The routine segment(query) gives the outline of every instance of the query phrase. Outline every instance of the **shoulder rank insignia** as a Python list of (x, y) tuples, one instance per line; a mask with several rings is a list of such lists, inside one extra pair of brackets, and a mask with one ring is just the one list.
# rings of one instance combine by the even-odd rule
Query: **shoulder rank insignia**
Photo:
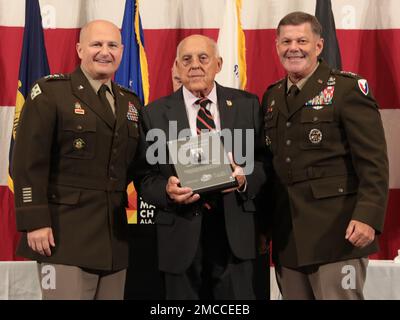
[(355, 77), (359, 76), (355, 73), (348, 71), (341, 71), (340, 73), (344, 75), (349, 75)]
[(334, 72), (332, 73), (347, 77), (355, 79), (354, 78), (358, 79), (361, 78), (358, 74), (352, 72), (339, 70), (334, 70)]
[(69, 79), (69, 75), (68, 74), (64, 74), (58, 73), (57, 74), (53, 74), (45, 76), (44, 79), (47, 80), (58, 80)]
[(42, 93), (41, 89), (38, 83), (37, 82), (34, 86), (33, 88), (32, 86), (31, 93), (31, 100), (34, 100), (34, 98)]
[(123, 86), (119, 84), (117, 84), (118, 88), (123, 91), (130, 93), (130, 94), (134, 94), (136, 96), (135, 92), (130, 89)]

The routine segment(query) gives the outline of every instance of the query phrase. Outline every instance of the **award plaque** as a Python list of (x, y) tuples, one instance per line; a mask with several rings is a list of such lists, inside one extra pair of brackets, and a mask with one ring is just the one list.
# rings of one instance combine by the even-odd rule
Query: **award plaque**
[(239, 186), (236, 180), (232, 175), (232, 168), (223, 145), (220, 134), (216, 131), (212, 131), (196, 136), (185, 137), (181, 139), (167, 141), (170, 158), (176, 175), (180, 181), (181, 187), (190, 187), (194, 193), (207, 193), (213, 191), (221, 190)]

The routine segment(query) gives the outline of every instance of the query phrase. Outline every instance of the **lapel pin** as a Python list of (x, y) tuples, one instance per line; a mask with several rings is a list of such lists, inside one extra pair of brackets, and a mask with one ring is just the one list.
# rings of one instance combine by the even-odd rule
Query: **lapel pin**
[(323, 80), (319, 79), (318, 78), (318, 83), (321, 84), (323, 83)]
[(231, 107), (233, 105), (231, 100), (226, 100), (226, 103), (228, 107)]
[(121, 96), (124, 96), (124, 93), (120, 91), (119, 91)]
[(79, 85), (78, 88), (78, 90), (81, 90), (85, 88), (81, 85)]

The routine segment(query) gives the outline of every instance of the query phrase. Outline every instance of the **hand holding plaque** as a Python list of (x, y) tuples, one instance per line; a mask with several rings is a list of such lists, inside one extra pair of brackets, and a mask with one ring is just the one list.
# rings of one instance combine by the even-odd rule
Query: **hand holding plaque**
[(236, 180), (232, 175), (233, 171), (229, 160), (226, 153), (219, 133), (215, 131), (211, 131), (197, 136), (193, 136), (175, 140), (168, 141), (168, 148), (171, 161), (176, 175), (180, 181), (181, 187), (188, 187), (192, 189), (194, 193), (200, 194), (229, 188), (233, 188), (239, 186)]

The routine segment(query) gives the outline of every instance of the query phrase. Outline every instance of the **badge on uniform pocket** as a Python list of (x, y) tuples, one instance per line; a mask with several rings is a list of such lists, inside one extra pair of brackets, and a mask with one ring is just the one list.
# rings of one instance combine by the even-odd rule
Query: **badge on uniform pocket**
[(311, 143), (316, 144), (320, 143), (322, 140), (322, 136), (323, 138), (322, 132), (318, 129), (311, 129), (309, 133), (309, 139)]
[(78, 138), (73, 141), (73, 145), (74, 149), (79, 150), (83, 149), (84, 148), (86, 143), (85, 142), (83, 139), (79, 138)]

